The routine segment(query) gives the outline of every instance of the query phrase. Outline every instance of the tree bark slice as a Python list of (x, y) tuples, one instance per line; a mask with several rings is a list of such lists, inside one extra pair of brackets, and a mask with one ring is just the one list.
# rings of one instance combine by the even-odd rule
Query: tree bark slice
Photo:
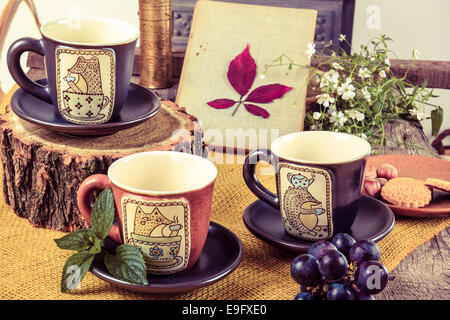
[(105, 173), (112, 162), (122, 157), (133, 153), (154, 150), (172, 150), (182, 142), (187, 142), (191, 147), (195, 135), (200, 133), (194, 118), (170, 101), (163, 101), (160, 112), (149, 120), (135, 127), (102, 137), (68, 137), (22, 120), (13, 113), (9, 107), (4, 115), (0, 115), (0, 155), (4, 168), (3, 183), (4, 187), (3, 191), (6, 202), (11, 206), (18, 216), (27, 218), (33, 226), (65, 231), (87, 227), (79, 212), (76, 202), (76, 194), (79, 186), (84, 179), (93, 174)]
[(435, 148), (433, 148), (428, 139), (425, 135), (422, 127), (420, 123), (415, 121), (408, 121), (403, 119), (399, 119), (392, 122), (388, 122), (385, 127), (385, 131), (386, 145), (375, 146), (374, 149), (378, 154), (392, 154), (399, 153), (430, 157), (440, 157)]

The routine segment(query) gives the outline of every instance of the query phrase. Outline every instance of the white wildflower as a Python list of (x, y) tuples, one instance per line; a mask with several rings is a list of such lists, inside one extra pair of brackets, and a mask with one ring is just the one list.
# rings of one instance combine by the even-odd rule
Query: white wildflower
[(418, 58), (420, 55), (420, 53), (418, 49), (413, 49), (412, 53), (413, 59), (418, 59)]
[(325, 93), (324, 94), (316, 96), (317, 100), (317, 104), (318, 103), (322, 105), (326, 108), (328, 107), (335, 102), (335, 98), (331, 97), (329, 94)]
[(372, 62), (376, 61), (375, 60), (375, 57), (371, 57), (370, 60)]
[(353, 99), (355, 95), (355, 88), (351, 83), (351, 79), (347, 77), (347, 81), (339, 87), (337, 89), (338, 94), (342, 96), (342, 99), (347, 100)]
[(345, 68), (340, 64), (336, 62), (333, 62), (332, 64), (332, 68), (336, 69), (337, 70), (344, 70)]
[(335, 111), (329, 112), (330, 114), (330, 121), (331, 123), (335, 123), (337, 120), (337, 112)]
[(361, 79), (368, 78), (369, 78), (371, 74), (369, 70), (366, 68), (360, 68), (358, 73), (359, 77), (363, 78)]
[(362, 113), (360, 111), (356, 117), (356, 120), (359, 121), (363, 121), (365, 119), (365, 115)]
[(319, 120), (321, 118), (322, 114), (319, 112), (315, 112), (313, 113), (313, 117), (315, 120)]
[(331, 113), (330, 120), (331, 123), (338, 123), (342, 126), (344, 125), (347, 120), (347, 117), (345, 117), (344, 113), (340, 111), (337, 114), (335, 111)]
[(319, 130), (320, 129), (318, 125), (311, 125), (310, 128), (310, 130)]
[(339, 41), (341, 42), (346, 40), (346, 35), (342, 34), (340, 34), (339, 37)]
[(382, 78), (386, 78), (386, 74), (384, 70), (382, 70), (379, 72), (379, 76)]
[(416, 119), (420, 121), (424, 119), (426, 116), (425, 114), (421, 112), (417, 109), (412, 109), (408, 111), (410, 112), (409, 113), (415, 117)]
[(371, 102), (371, 96), (366, 87), (364, 87), (361, 91), (363, 97), (367, 102)]
[(364, 139), (367, 140), (368, 140), (368, 138), (366, 134), (362, 133), (359, 135), (359, 136)]
[(316, 50), (315, 49), (315, 42), (314, 44), (308, 43), (307, 47), (307, 51), (306, 49), (305, 54), (309, 57), (307, 58), (311, 58), (314, 54)]
[(354, 120), (360, 121), (364, 120), (365, 117), (364, 114), (356, 110), (346, 110), (345, 112), (349, 118), (353, 119)]
[(384, 63), (386, 66), (390, 67), (391, 65), (389, 58), (385, 58)]
[(339, 121), (338, 119), (340, 125), (343, 126), (347, 120), (347, 119), (344, 115), (343, 117), (339, 117)]
[(337, 71), (331, 69), (324, 74), (321, 79), (320, 86), (322, 88), (330, 85), (334, 88), (336, 88), (338, 84), (339, 74)]

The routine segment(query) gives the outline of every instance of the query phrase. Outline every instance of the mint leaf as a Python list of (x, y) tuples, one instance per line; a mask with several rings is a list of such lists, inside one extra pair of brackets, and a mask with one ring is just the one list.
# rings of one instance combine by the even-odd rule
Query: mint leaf
[(439, 132), (443, 122), (444, 113), (443, 109), (439, 106), (437, 106), (437, 108), (435, 110), (431, 111), (432, 132), (433, 137), (434, 136), (438, 135)]
[(61, 283), (61, 292), (66, 292), (75, 288), (77, 288), (89, 269), (94, 257), (94, 255), (87, 253), (89, 252), (79, 252), (71, 256), (66, 262), (63, 268)]
[[(61, 283), (61, 292), (66, 292), (79, 286), (80, 283), (89, 269), (94, 257), (102, 251), (103, 240), (108, 234), (112, 226), (114, 218), (115, 210), (113, 194), (109, 187), (100, 193), (93, 206), (91, 218), (91, 228), (78, 230), (70, 233), (59, 239), (54, 240), (58, 247), (62, 249), (77, 250), (79, 252), (71, 256), (66, 262), (63, 268)], [(132, 262), (135, 260), (128, 258), (122, 260), (127, 261), (126, 265), (131, 265), (131, 270), (140, 269), (135, 266), (140, 264)], [(132, 273), (130, 277), (138, 277)], [(143, 256), (139, 256), (143, 260)]]
[(125, 244), (121, 244), (116, 249), (115, 256), (105, 252), (104, 262), (109, 272), (115, 277), (134, 284), (148, 285), (146, 266), (142, 254), (136, 246)]
[(102, 240), (98, 239), (95, 235), (94, 238), (94, 240), (91, 247), (89, 248), (88, 253), (94, 255), (100, 253), (102, 249)]
[(99, 197), (96, 200), (92, 209), (91, 220), (91, 227), (94, 231), (97, 237), (102, 240), (106, 238), (112, 226), (114, 219), (115, 210), (113, 193), (109, 187), (100, 193)]
[(92, 245), (92, 241), (95, 237), (95, 232), (91, 229), (82, 229), (70, 233), (66, 235), (59, 239), (54, 240), (57, 246), (61, 249), (71, 250), (78, 251), (86, 250), (90, 249)]

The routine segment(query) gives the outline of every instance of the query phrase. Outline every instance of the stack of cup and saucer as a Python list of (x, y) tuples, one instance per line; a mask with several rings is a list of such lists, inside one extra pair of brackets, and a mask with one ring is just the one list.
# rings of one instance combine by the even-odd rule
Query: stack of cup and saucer
[[(70, 20), (57, 20), (46, 23), (41, 28), (42, 39), (24, 38), (15, 41), (9, 49), (7, 57), (8, 68), (13, 78), (20, 87), (11, 97), (11, 108), (16, 115), (27, 121), (67, 135), (84, 136), (108, 135), (137, 125), (157, 114), (160, 108), (160, 99), (151, 90), (130, 82), (132, 72), (134, 53), (139, 31), (134, 25), (118, 20), (106, 18), (83, 18), (76, 21)], [(47, 78), (36, 81), (30, 80), (25, 74), (20, 64), (21, 55), (28, 50), (44, 56)]]

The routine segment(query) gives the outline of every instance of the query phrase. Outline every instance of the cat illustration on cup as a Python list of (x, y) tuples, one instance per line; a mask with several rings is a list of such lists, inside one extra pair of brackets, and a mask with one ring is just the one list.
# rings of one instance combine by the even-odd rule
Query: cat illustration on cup
[(310, 193), (309, 188), (315, 181), (315, 177), (313, 173), (309, 179), (304, 174), (298, 174), (288, 173), (287, 178), (292, 186), (289, 186), (284, 195), (284, 211), (289, 222), (297, 232), (315, 237), (327, 236), (327, 226), (319, 225), (319, 220), (318, 216), (324, 214), (325, 210), (321, 207), (322, 203), (318, 200)]
[(143, 254), (146, 264), (152, 268), (165, 267), (173, 267), (179, 265), (183, 262), (183, 257), (179, 256), (182, 238), (179, 233), (183, 226), (177, 222), (179, 217), (175, 216), (172, 221), (162, 214), (158, 207), (154, 207), (148, 212), (144, 211), (141, 206), (137, 206), (134, 219), (134, 228), (131, 234), (132, 243), (140, 249)]
[[(165, 237), (173, 237), (177, 235), (182, 226), (178, 223), (176, 216), (173, 221), (170, 220), (163, 215), (157, 207), (153, 209), (153, 211), (149, 213), (145, 212), (139, 205), (136, 210), (134, 228), (134, 233), (140, 235), (144, 236)], [(170, 229), (168, 234), (167, 229)]]
[(64, 108), (62, 111), (65, 116), (74, 118), (80, 120), (100, 120), (106, 116), (99, 112), (110, 104), (110, 98), (103, 94), (100, 64), (99, 58), (95, 56), (88, 58), (79, 55), (74, 65), (67, 69), (67, 75), (63, 79), (69, 87), (63, 91)]

